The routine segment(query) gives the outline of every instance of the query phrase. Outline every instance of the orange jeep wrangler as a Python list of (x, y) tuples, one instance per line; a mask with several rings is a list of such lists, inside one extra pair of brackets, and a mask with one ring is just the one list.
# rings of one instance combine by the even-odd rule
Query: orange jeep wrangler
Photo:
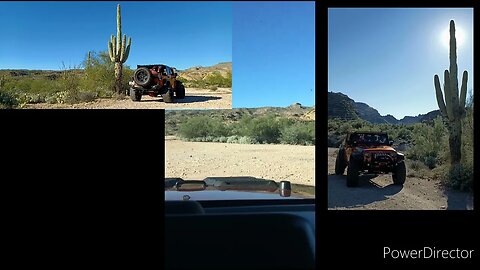
[(393, 183), (397, 185), (403, 185), (406, 178), (406, 170), (404, 154), (398, 152), (392, 147), (393, 141), (390, 141), (386, 133), (376, 132), (354, 132), (347, 135), (340, 146), (336, 160), (335, 167), (335, 175), (342, 175), (348, 165), (347, 174), (347, 186), (350, 187), (358, 186), (359, 173), (380, 174), (385, 174), (392, 173)]

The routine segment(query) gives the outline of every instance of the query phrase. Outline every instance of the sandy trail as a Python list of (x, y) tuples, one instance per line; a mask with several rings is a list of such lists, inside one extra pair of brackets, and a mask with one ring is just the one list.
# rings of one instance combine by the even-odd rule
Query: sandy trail
[(50, 104), (46, 103), (32, 104), (27, 104), (24, 108), (31, 109), (232, 109), (232, 92), (231, 88), (219, 88), (215, 91), (207, 90), (209, 89), (186, 88), (186, 97), (183, 99), (176, 100), (175, 103), (164, 103), (162, 97), (156, 97), (142, 96), (142, 100), (139, 102), (133, 102), (128, 97), (122, 100), (110, 99), (98, 99), (92, 102), (75, 104)]
[(258, 144), (254, 145), (244, 144), (217, 143), (203, 142), (186, 142), (178, 140), (171, 136), (165, 137), (166, 155), (166, 177), (180, 177), (184, 179), (204, 179), (205, 177), (222, 176), (251, 176), (265, 179), (278, 181), (287, 180), (295, 184), (300, 184), (314, 186), (315, 184), (314, 146), (274, 145), (264, 145)]
[(392, 184), (391, 175), (365, 175), (360, 177), (360, 183), (359, 187), (349, 189), (346, 185), (346, 173), (339, 175), (334, 174), (335, 161), (337, 148), (328, 148), (328, 209), (367, 209), (390, 210), (461, 210), (473, 208), (473, 199), (469, 193), (447, 190), (443, 189), (439, 182), (434, 180), (407, 177), (404, 186), (396, 186)]

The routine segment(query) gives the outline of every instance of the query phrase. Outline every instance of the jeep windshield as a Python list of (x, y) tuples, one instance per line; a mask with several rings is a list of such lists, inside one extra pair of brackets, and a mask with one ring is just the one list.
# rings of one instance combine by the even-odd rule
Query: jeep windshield
[(387, 145), (389, 144), (388, 135), (384, 133), (355, 133), (350, 136), (350, 141), (351, 141), (353, 145), (364, 145), (368, 146), (383, 145)]

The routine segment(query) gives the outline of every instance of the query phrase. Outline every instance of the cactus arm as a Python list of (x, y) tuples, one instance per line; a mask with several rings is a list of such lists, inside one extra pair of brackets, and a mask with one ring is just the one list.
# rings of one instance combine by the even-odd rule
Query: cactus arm
[(123, 64), (124, 60), (125, 51), (126, 43), (126, 35), (123, 35), (123, 38), (121, 44), (120, 57), (119, 59)]
[(111, 41), (109, 41), (108, 44), (108, 50), (110, 59), (113, 63), (114, 60), (113, 49)]
[(128, 58), (131, 44), (131, 38), (129, 38), (127, 48), (126, 46), (125, 52), (122, 59), (121, 58), (122, 63), (125, 63)]
[(439, 79), (438, 75), (435, 75), (434, 78), (434, 82), (436, 93), (437, 102), (440, 110), (441, 115), (442, 115), (445, 117), (447, 117), (447, 113), (445, 103), (443, 98), (443, 94), (441, 88)]
[(451, 121), (454, 121), (455, 114), (455, 107), (454, 109), (455, 104), (453, 101), (450, 78), (448, 70), (445, 70), (444, 77), (444, 82), (445, 102), (448, 119)]
[(460, 96), (460, 110), (462, 111), (462, 115), (465, 110), (466, 98), (467, 90), (468, 72), (465, 70), (463, 73), (461, 89)]

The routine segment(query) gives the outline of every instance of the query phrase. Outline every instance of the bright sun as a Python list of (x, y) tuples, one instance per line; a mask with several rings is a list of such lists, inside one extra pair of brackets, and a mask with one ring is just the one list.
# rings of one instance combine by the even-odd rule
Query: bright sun
[[(455, 26), (456, 30), (455, 33), (457, 45), (457, 48), (463, 45), (463, 44), (465, 40), (465, 34), (462, 28), (461, 28), (457, 25)], [(442, 45), (447, 48), (449, 48), (450, 37), (449, 28), (448, 26), (442, 33), (441, 38)]]

